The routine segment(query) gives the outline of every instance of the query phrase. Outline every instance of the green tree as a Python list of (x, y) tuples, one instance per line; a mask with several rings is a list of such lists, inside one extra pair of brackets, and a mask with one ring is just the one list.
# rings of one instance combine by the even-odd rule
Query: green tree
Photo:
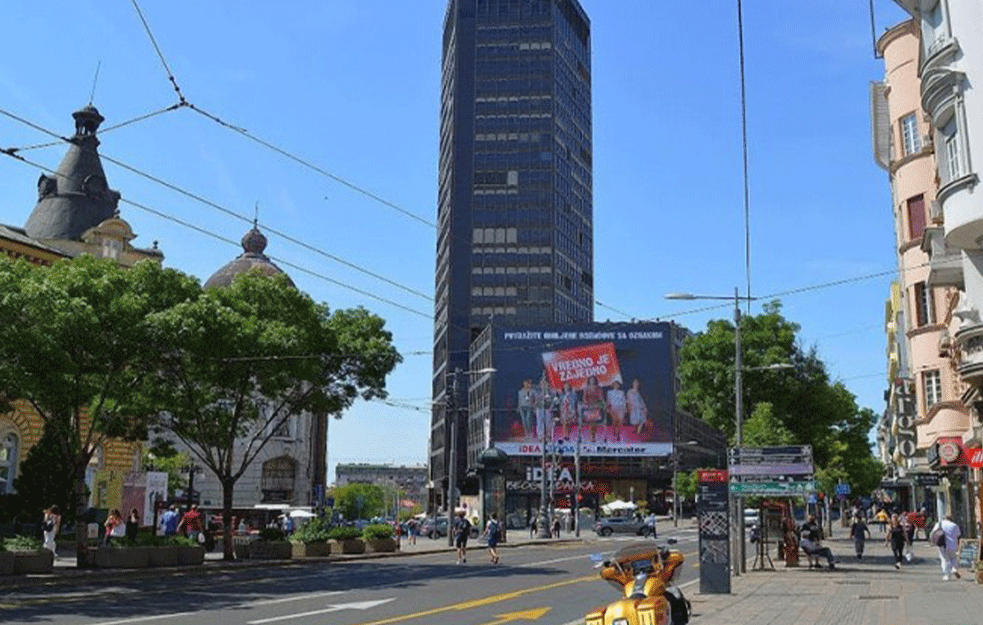
[(335, 505), (334, 510), (341, 513), (345, 519), (350, 520), (364, 518), (366, 519), (381, 515), (384, 505), (384, 491), (380, 486), (372, 484), (352, 483), (336, 488), (334, 493), (335, 499)]
[(761, 402), (756, 405), (752, 414), (744, 423), (743, 432), (743, 444), (753, 447), (766, 446), (782, 446), (795, 444), (794, 436), (780, 419), (774, 413), (772, 404), (768, 402)]
[[(141, 391), (147, 378), (153, 376), (156, 354), (148, 334), (147, 317), (193, 296), (200, 289), (194, 279), (146, 260), (127, 270), (110, 261), (87, 256), (61, 261), (48, 268), (38, 267), (0, 255), (0, 368), (0, 400), (9, 406), (13, 400), (24, 400), (42, 419), (74, 485), (75, 518), (82, 518), (86, 505), (85, 472), (94, 451), (110, 437), (136, 441), (146, 438), (147, 402)], [(84, 565), (87, 553), (86, 527), (76, 523), (76, 539), (79, 565)]]
[(385, 397), (385, 378), (400, 360), (382, 319), (360, 308), (332, 313), (292, 286), (285, 276), (267, 276), (255, 270), (237, 276), (229, 287), (203, 290), (196, 297), (159, 313), (152, 321), (154, 342), (161, 354), (158, 377), (147, 385), (147, 396), (153, 396), (152, 404), (168, 406), (160, 415), (158, 426), (175, 434), (216, 477), (222, 486), (225, 533), (224, 558), (233, 558), (231, 516), (235, 484), (275, 434), (292, 417), (305, 411), (338, 416), (358, 398)]
[(188, 484), (188, 473), (189, 457), (184, 453), (177, 450), (169, 440), (158, 438), (150, 448), (143, 450), (143, 466), (150, 466), (156, 471), (166, 472), (168, 476), (167, 483), (167, 499), (173, 498), (178, 490), (184, 490)]
[[(745, 412), (743, 445), (812, 444), (815, 464), (831, 476), (834, 466), (840, 466), (852, 486), (876, 484), (880, 479), (878, 463), (873, 458), (867, 436), (876, 421), (872, 410), (859, 408), (854, 397), (842, 383), (831, 381), (815, 347), (804, 349), (797, 340), (798, 326), (783, 317), (779, 302), (766, 304), (761, 314), (744, 316), (742, 322), (743, 387)], [(681, 350), (679, 371), (683, 386), (677, 400), (681, 407), (727, 433), (731, 443), (735, 442), (734, 371), (734, 326), (731, 322), (715, 320), (708, 323), (705, 331), (692, 335)], [(791, 363), (792, 369), (760, 369), (778, 363)]]
[(40, 519), (41, 511), (53, 505), (57, 505), (62, 514), (62, 523), (67, 526), (75, 522), (77, 515), (74, 495), (76, 486), (72, 468), (60, 444), (66, 435), (56, 432), (57, 423), (44, 424), (41, 438), (29, 451), (20, 466), (19, 473), (14, 481), (14, 487), (19, 496), (22, 509)]
[(676, 477), (676, 486), (680, 500), (690, 500), (694, 499), (697, 493), (697, 486), (698, 472), (696, 470), (688, 472), (680, 471)]

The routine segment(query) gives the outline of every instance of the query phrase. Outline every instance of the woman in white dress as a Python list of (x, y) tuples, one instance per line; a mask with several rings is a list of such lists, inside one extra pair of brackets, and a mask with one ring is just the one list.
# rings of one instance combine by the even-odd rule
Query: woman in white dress
[(59, 507), (54, 505), (44, 511), (43, 530), (44, 548), (49, 550), (55, 554), (57, 553), (56, 540), (60, 527), (61, 516)]
[(618, 380), (614, 380), (611, 389), (607, 391), (607, 405), (611, 421), (615, 441), (621, 441), (621, 429), (624, 423), (627, 410), (626, 397), (625, 391), (621, 390), (621, 385)]
[(640, 392), (640, 382), (637, 378), (632, 381), (632, 387), (627, 393), (627, 401), (629, 413), (629, 423), (635, 427), (637, 435), (641, 433), (647, 418), (647, 408)]

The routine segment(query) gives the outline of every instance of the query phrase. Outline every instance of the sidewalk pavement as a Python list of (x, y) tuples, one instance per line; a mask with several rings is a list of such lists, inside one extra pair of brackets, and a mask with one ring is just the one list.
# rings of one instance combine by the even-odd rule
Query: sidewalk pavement
[(789, 568), (776, 559), (774, 571), (751, 571), (732, 579), (732, 593), (728, 595), (700, 595), (695, 584), (687, 594), (692, 603), (694, 625), (827, 625), (831, 623), (857, 625), (977, 625), (983, 622), (983, 586), (976, 585), (974, 571), (961, 571), (962, 580), (943, 582), (937, 548), (925, 541), (915, 541), (913, 562), (903, 562), (901, 570), (896, 570), (890, 547), (886, 546), (882, 536), (876, 534), (867, 543), (863, 560), (857, 560), (851, 539), (841, 538), (824, 541), (837, 558), (836, 570), (823, 569)]

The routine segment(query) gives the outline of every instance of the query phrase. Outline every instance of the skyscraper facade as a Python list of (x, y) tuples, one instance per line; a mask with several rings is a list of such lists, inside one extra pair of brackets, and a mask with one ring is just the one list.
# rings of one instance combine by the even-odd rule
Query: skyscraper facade
[[(468, 371), (468, 345), (493, 318), (514, 325), (541, 323), (579, 323), (593, 321), (593, 235), (590, 21), (577, 0), (449, 0), (443, 30), (433, 382), (434, 407), (430, 445), (430, 475), (436, 486), (449, 475), (450, 449), (456, 447), (456, 473), (459, 480), (465, 475), (467, 441), (482, 434), (469, 431), (465, 412), (470, 374), (458, 376), (458, 393), (453, 396), (455, 370)], [(451, 446), (451, 419), (456, 421), (456, 444)]]

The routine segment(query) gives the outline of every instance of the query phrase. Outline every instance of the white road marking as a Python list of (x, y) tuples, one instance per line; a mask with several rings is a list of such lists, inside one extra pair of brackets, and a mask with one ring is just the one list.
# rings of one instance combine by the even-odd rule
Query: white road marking
[(323, 614), (337, 611), (348, 610), (359, 610), (363, 611), (390, 602), (396, 598), (389, 598), (387, 599), (377, 600), (331, 605), (324, 609), (301, 613), (291, 614), (250, 621), (249, 620), (248, 625), (260, 625), (268, 623)]
[(344, 594), (344, 591), (328, 591), (324, 592), (303, 595), (299, 595), (276, 599), (255, 601), (245, 605), (252, 606), (269, 605), (293, 601), (317, 598), (334, 595)]
[(174, 618), (191, 616), (201, 614), (198, 612), (182, 612), (178, 613), (165, 614), (152, 616), (136, 617), (99, 623), (98, 625), (120, 625), (130, 623), (149, 621), (153, 620)]

